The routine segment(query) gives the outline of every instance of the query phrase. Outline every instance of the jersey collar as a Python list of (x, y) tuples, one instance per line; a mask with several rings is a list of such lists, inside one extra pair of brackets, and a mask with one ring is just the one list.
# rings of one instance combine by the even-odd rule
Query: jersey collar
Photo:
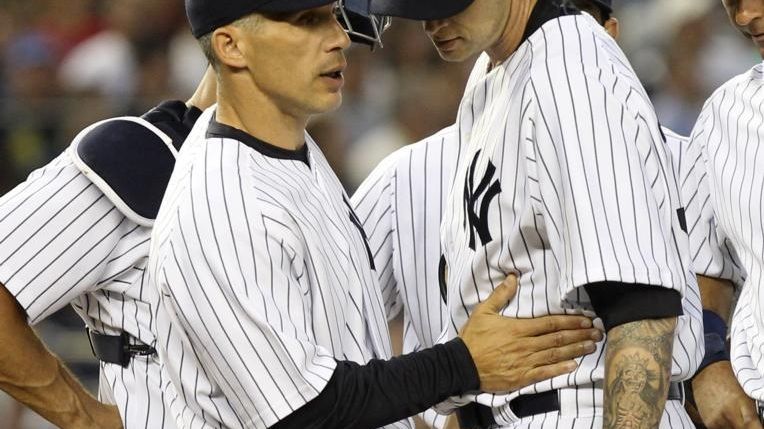
[(533, 9), (530, 16), (524, 33), (520, 42), (520, 45), (529, 39), (529, 37), (548, 21), (567, 15), (575, 15), (580, 14), (580, 11), (574, 7), (566, 5), (565, 1), (561, 6), (555, 2), (539, 0), (536, 4)]
[(301, 161), (309, 166), (307, 144), (304, 144), (301, 148), (294, 150), (285, 149), (271, 144), (257, 138), (239, 129), (217, 122), (215, 116), (211, 121), (206, 134), (207, 138), (226, 138), (236, 140), (260, 153), (265, 156), (278, 159)]

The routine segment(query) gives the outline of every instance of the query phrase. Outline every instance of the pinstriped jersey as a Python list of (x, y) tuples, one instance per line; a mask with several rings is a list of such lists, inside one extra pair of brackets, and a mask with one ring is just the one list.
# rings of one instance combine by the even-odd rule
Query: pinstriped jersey
[(764, 132), (764, 116), (761, 107), (764, 102), (764, 65), (760, 64), (732, 79), (718, 89), (705, 104), (691, 136), (691, 141), (683, 160), (683, 193), (688, 196), (687, 210), (694, 264), (698, 274), (729, 280), (743, 288), (732, 319), (731, 336), (731, 362), (738, 380), (748, 395), (759, 400), (764, 400), (764, 307), (762, 299), (762, 279), (764, 251), (764, 229), (762, 223), (764, 212), (764, 150), (760, 149)]
[(687, 146), (689, 145), (689, 137), (681, 135), (666, 127), (661, 127), (671, 158), (671, 162), (676, 179), (679, 187), (680, 193), (679, 197), (685, 212), (685, 221), (686, 219), (686, 202), (684, 193), (682, 187), (682, 176), (686, 173), (681, 169), (686, 168), (687, 164), (683, 158), (687, 150)]
[[(445, 202), (460, 152), (457, 127), (451, 126), (422, 141), (400, 149), (384, 159), (361, 185), (351, 199), (366, 232), (374, 256), (389, 319), (404, 311), (403, 352), (407, 353), (432, 346), (446, 324), (446, 306), (442, 299), (439, 278), (441, 247), (439, 231)], [(678, 167), (689, 139), (663, 127), (667, 145)], [(442, 428), (446, 417), (431, 410), (419, 416), (431, 427)]]
[[(451, 126), (422, 141), (402, 148), (387, 157), (360, 186), (351, 200), (358, 216), (365, 229), (374, 258), (389, 319), (404, 311), (403, 352), (408, 353), (434, 346), (447, 320), (447, 313), (439, 282), (439, 269), (442, 252), (440, 246), (440, 224), (453, 174), (459, 155), (459, 144), (456, 126)], [(430, 426), (440, 428), (445, 424), (445, 417), (429, 410), (421, 416)]]
[[(519, 292), (502, 314), (514, 317), (536, 317), (551, 314), (593, 314), (583, 285), (605, 281), (648, 284), (675, 290), (682, 294), (684, 315), (679, 317), (674, 344), (672, 380), (684, 380), (693, 374), (703, 354), (700, 299), (695, 280), (690, 272), (687, 235), (681, 230), (679, 193), (670, 160), (651, 103), (624, 55), (615, 43), (592, 18), (585, 14), (552, 19), (532, 34), (508, 60), (488, 71), (486, 61), (479, 62), (484, 77), (465, 92), (457, 122), (463, 147), (442, 226), (443, 247), (448, 265), (448, 302), (450, 318), (445, 337), (452, 338), (471, 312), (510, 272), (519, 275)], [(518, 394), (560, 389), (561, 415), (591, 416), (591, 405), (601, 406), (604, 355), (601, 343), (597, 351), (579, 360), (579, 367), (573, 373), (548, 380), (506, 395), (479, 395), (477, 401), (493, 407), (498, 424), (511, 424), (517, 421), (507, 402)], [(690, 421), (670, 422), (666, 413), (661, 427), (682, 427)]]
[[(15, 297), (33, 325), (70, 303), (92, 330), (112, 335), (124, 332), (146, 344), (154, 344), (154, 311), (157, 300), (155, 289), (148, 286), (144, 274), (148, 256), (150, 230), (127, 219), (97, 187), (74, 166), (68, 150), (44, 167), (33, 172), (28, 179), (0, 199), (0, 281)], [(102, 362), (99, 397), (118, 406), (126, 428), (173, 427), (169, 419), (165, 420), (158, 366), (147, 357), (135, 357), (127, 368)]]
[(186, 428), (229, 427), (269, 427), (316, 397), (331, 378), (337, 359), (364, 363), (373, 358), (389, 358), (390, 350), (384, 307), (365, 238), (342, 187), (317, 146), (306, 134), (305, 160), (248, 137), (229, 133), (233, 129), (213, 122), (209, 128), (229, 131), (195, 135), (184, 144), (155, 224), (150, 261), (150, 272), (160, 292), (163, 312), (158, 323), (158, 349), (167, 378), (167, 399), (179, 426)]

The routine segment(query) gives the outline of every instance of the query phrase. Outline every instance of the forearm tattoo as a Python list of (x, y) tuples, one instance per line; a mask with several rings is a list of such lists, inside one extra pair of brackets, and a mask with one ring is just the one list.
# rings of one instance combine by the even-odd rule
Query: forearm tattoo
[(607, 338), (604, 402), (604, 429), (652, 429), (658, 427), (665, 405), (670, 379), (674, 333), (676, 318), (655, 320), (646, 320), (625, 324), (611, 329)]

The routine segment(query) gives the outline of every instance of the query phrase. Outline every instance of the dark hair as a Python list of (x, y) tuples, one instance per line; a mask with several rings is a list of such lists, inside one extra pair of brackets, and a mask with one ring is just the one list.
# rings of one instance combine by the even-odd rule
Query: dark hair
[(572, 0), (572, 2), (579, 10), (589, 12), (596, 12), (595, 19), (597, 19), (600, 25), (604, 25), (606, 21), (610, 19), (612, 12), (598, 3), (591, 0)]

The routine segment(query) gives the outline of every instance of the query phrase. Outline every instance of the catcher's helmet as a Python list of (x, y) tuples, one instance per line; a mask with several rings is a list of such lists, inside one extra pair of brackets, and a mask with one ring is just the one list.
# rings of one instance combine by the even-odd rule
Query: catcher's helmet
[(350, 37), (352, 41), (369, 45), (373, 48), (378, 45), (382, 46), (381, 35), (389, 28), (391, 21), (389, 16), (373, 14), (370, 9), (370, 0), (338, 0), (338, 5), (337, 12), (339, 21)]

